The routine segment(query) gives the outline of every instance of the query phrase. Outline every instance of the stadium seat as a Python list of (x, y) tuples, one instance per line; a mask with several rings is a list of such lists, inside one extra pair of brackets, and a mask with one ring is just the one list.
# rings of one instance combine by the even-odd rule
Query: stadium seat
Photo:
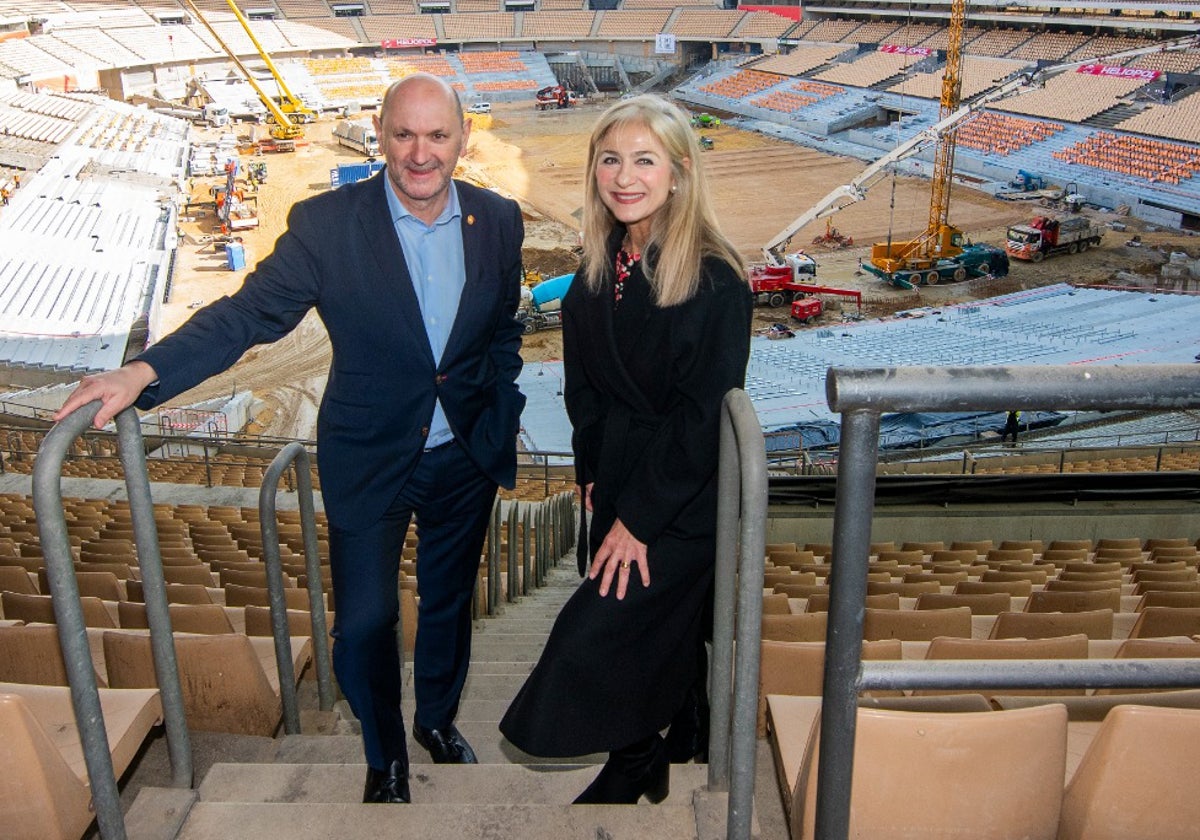
[(1200, 744), (1200, 710), (1121, 705), (1110, 711), (1083, 757), (1063, 796), (1059, 840), (1183, 840), (1194, 837), (1200, 818), (1200, 797), (1196, 796), (1197, 769), (1195, 745)]
[(907, 641), (929, 641), (939, 636), (972, 637), (971, 609), (963, 606), (945, 609), (918, 610), (892, 610), (866, 609), (863, 625), (863, 636), (865, 640), (897, 639)]
[(988, 638), (995, 639), (1024, 638), (1038, 639), (1079, 634), (1081, 633), (1094, 640), (1107, 640), (1113, 637), (1113, 612), (1110, 608), (1090, 611), (1066, 613), (1062, 612), (1006, 612), (998, 615)]

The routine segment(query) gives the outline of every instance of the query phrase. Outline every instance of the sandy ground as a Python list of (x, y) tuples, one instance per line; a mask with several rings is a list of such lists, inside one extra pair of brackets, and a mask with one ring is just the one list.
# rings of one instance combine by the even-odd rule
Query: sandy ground
[[(878, 184), (864, 200), (831, 217), (840, 232), (853, 238), (857, 247), (833, 251), (810, 244), (824, 229), (824, 221), (815, 223), (793, 237), (792, 249), (804, 247), (819, 260), (819, 283), (863, 291), (865, 316), (880, 317), (914, 306), (949, 304), (1063, 281), (1088, 283), (1113, 281), (1118, 271), (1152, 270), (1160, 252), (1187, 250), (1196, 256), (1198, 244), (1179, 233), (1146, 232), (1135, 220), (1122, 219), (1130, 228), (1128, 233), (1108, 233), (1102, 246), (1080, 255), (1015, 265), (1008, 278), (901, 291), (879, 281), (857, 268), (872, 242), (886, 238), (890, 227), (895, 238), (907, 238), (925, 229), (930, 187), (921, 179), (904, 178)], [(494, 188), (519, 200), (526, 219), (525, 267), (552, 276), (574, 270), (587, 136), (602, 106), (590, 103), (571, 110), (539, 112), (524, 104), (496, 105), (489, 126), (475, 128), (459, 176)], [(702, 158), (723, 229), (748, 260), (761, 259), (761, 246), (832, 189), (851, 180), (864, 167), (861, 161), (828, 155), (728, 126), (706, 131), (716, 146)], [(254, 349), (230, 370), (177, 399), (182, 404), (250, 387), (264, 402), (255, 430), (286, 437), (311, 437), (329, 360), (329, 344), (319, 320), (312, 314), (296, 332), (274, 345)], [(331, 121), (310, 126), (306, 142), (295, 153), (266, 155), (269, 179), (257, 194), (260, 226), (242, 234), (249, 267), (269, 252), (293, 203), (328, 188), (329, 171), (338, 163), (364, 159), (330, 141)], [(179, 270), (170, 302), (163, 308), (163, 334), (184, 322), (196, 306), (237, 290), (247, 271), (227, 271), (224, 251), (205, 243), (214, 230), (212, 211), (200, 211), (182, 224)], [(999, 201), (958, 185), (952, 195), (951, 220), (975, 240), (1001, 244), (1006, 226), (1041, 212), (1035, 205)], [(527, 335), (523, 355), (528, 361), (560, 358), (562, 341), (557, 330)], [(787, 310), (762, 308), (756, 318), (756, 329), (787, 320)], [(192, 196), (204, 201), (215, 178), (196, 179)], [(848, 310), (832, 300), (823, 319), (836, 321)], [(1124, 242), (1137, 232), (1146, 247), (1130, 249)]]

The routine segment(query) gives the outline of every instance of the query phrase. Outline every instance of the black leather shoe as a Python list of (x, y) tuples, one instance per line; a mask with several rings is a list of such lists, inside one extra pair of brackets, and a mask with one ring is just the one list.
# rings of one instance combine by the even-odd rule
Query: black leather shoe
[(573, 804), (636, 804), (643, 795), (653, 804), (661, 803), (669, 794), (669, 774), (670, 768), (662, 738), (657, 734), (626, 748), (612, 752), (596, 779), (575, 799)]
[(393, 761), (386, 772), (368, 767), (363, 797), (363, 803), (410, 803), (411, 799), (407, 768), (399, 761)]
[(473, 749), (453, 724), (441, 729), (429, 729), (414, 723), (413, 736), (416, 741), (429, 752), (434, 762), (440, 764), (474, 764), (478, 763)]

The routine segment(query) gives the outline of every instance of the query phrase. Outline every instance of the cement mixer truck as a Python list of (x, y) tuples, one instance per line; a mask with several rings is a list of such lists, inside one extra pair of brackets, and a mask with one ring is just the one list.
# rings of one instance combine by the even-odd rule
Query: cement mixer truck
[(574, 278), (574, 274), (565, 274), (541, 282), (531, 287), (523, 287), (521, 301), (516, 317), (524, 326), (524, 334), (531, 334), (543, 329), (562, 326), (562, 300)]

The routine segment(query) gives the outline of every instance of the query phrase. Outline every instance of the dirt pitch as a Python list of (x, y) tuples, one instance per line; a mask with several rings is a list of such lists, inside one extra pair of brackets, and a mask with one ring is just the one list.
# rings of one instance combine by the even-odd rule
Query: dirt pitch
[[(526, 218), (525, 264), (548, 277), (573, 270), (577, 261), (578, 212), (581, 205), (587, 137), (604, 104), (586, 104), (570, 110), (538, 112), (528, 103), (498, 105), (472, 132), (469, 149), (460, 165), (460, 176), (493, 188), (520, 201)], [(1124, 247), (1128, 234), (1109, 233), (1101, 247), (1081, 255), (1016, 266), (1008, 279), (975, 281), (905, 292), (882, 283), (857, 268), (872, 242), (892, 236), (905, 239), (926, 228), (930, 188), (924, 179), (902, 178), (878, 184), (863, 202), (851, 206), (831, 218), (841, 233), (854, 237), (855, 248), (827, 252), (810, 244), (825, 228), (821, 221), (795, 235), (791, 248), (806, 247), (820, 262), (818, 283), (863, 291), (866, 316), (877, 317), (915, 306), (948, 304), (1061, 281), (1103, 282), (1147, 262), (1148, 250)], [(834, 187), (849, 182), (865, 165), (859, 160), (832, 156), (732, 127), (705, 130), (716, 146), (702, 157), (723, 229), (748, 260), (761, 259), (761, 246)], [(255, 430), (278, 436), (308, 438), (314, 435), (316, 409), (329, 365), (329, 344), (319, 320), (311, 314), (297, 331), (274, 345), (252, 349), (235, 367), (173, 401), (181, 404), (250, 388), (264, 401)], [(296, 153), (267, 155), (268, 181), (257, 194), (260, 227), (242, 234), (249, 267), (268, 253), (284, 228), (288, 209), (297, 201), (329, 188), (330, 168), (363, 158), (331, 142), (332, 121), (310, 125), (306, 141)], [(205, 242), (214, 230), (211, 210), (199, 209), (182, 223), (178, 271), (170, 302), (163, 308), (162, 333), (175, 329), (199, 305), (237, 290), (248, 271), (228, 271), (224, 251)], [(1001, 244), (1006, 226), (1040, 212), (1028, 204), (1002, 202), (956, 184), (950, 218), (976, 240)], [(561, 338), (556, 330), (528, 335), (522, 353), (526, 360), (556, 359), (561, 356)], [(1181, 234), (1142, 233), (1145, 245), (1160, 245), (1163, 250), (1184, 250)], [(755, 328), (787, 320), (786, 310), (760, 309)], [(196, 179), (193, 198), (202, 202), (217, 179)], [(831, 301), (825, 320), (839, 320), (844, 308)], [(1142, 229), (1133, 219), (1129, 232)]]

